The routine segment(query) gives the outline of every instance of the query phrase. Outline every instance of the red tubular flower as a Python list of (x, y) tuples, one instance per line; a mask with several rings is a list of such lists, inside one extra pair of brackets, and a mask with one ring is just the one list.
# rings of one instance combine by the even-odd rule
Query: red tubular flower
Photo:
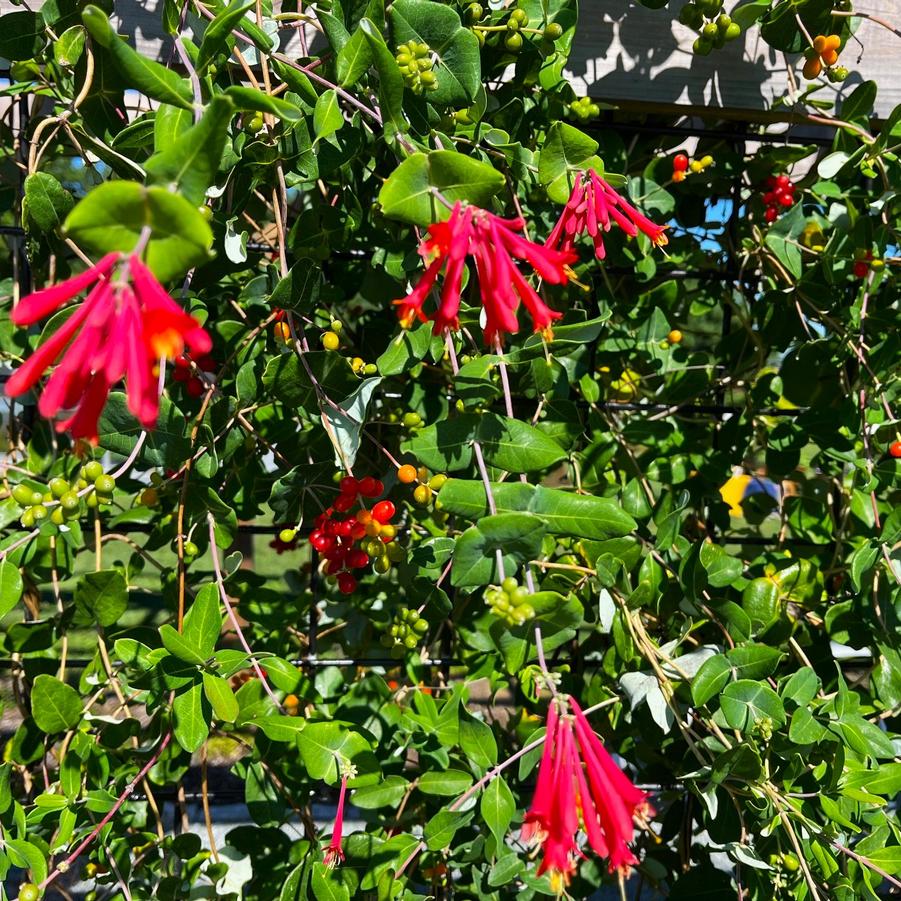
[[(402, 325), (409, 327), (415, 319), (434, 322), (434, 333), (459, 328), (460, 291), (467, 257), (473, 257), (486, 316), (484, 335), (486, 343), (492, 344), (495, 339), (518, 331), (517, 310), (521, 302), (532, 318), (535, 331), (549, 334), (553, 322), (562, 315), (546, 305), (516, 265), (515, 260), (527, 262), (539, 277), (552, 284), (565, 284), (572, 275), (568, 265), (576, 260), (576, 255), (571, 249), (557, 250), (531, 242), (520, 234), (525, 224), (521, 219), (504, 219), (477, 207), (456, 203), (448, 221), (432, 224), (428, 230), (429, 235), (420, 246), (420, 254), (430, 262), (420, 279), (406, 297), (396, 301)], [(430, 317), (424, 313), (423, 306), (443, 268), (444, 278), (438, 309)]]
[(331, 841), (324, 854), (324, 866), (332, 868), (345, 859), (342, 847), (342, 839), (343, 821), (348, 775), (344, 774), (342, 778), (336, 815)]
[[(11, 376), (6, 387), (7, 396), (18, 396), (33, 387), (47, 368), (61, 357), (39, 400), (39, 412), (50, 419), (63, 409), (76, 409), (72, 416), (57, 423), (57, 431), (70, 430), (73, 437), (97, 441), (97, 422), (112, 387), (124, 377), (127, 385), (127, 400), (129, 409), (146, 429), (154, 427), (158, 415), (159, 403), (154, 369), (161, 357), (175, 358), (188, 345), (194, 354), (208, 354), (212, 344), (209, 336), (196, 320), (177, 305), (135, 254), (125, 261), (119, 252), (110, 254), (83, 273), (60, 284), (24, 297), (10, 316), (16, 325), (30, 325), (45, 317), (89, 287), (87, 298), (42, 346)], [(118, 263), (123, 262), (115, 278), (110, 275)]]
[(659, 226), (639, 211), (593, 170), (587, 170), (578, 176), (566, 206), (546, 242), (545, 246), (554, 250), (573, 251), (576, 236), (586, 233), (592, 238), (597, 258), (604, 259), (606, 252), (603, 240), (603, 233), (611, 229), (611, 220), (630, 236), (634, 237), (641, 231), (656, 245), (663, 246), (668, 242), (664, 226)]
[(629, 847), (634, 835), (633, 818), (650, 811), (646, 793), (636, 788), (615, 763), (593, 731), (576, 701), (567, 697), (551, 704), (548, 716), (547, 732), (533, 802), (524, 819), (522, 837), (524, 841), (541, 845), (543, 857), (537, 874), (549, 873), (552, 888), (558, 895), (563, 894), (582, 854), (576, 840), (579, 829), (584, 830), (588, 844), (598, 856), (608, 858), (609, 871), (626, 873), (637, 861)]

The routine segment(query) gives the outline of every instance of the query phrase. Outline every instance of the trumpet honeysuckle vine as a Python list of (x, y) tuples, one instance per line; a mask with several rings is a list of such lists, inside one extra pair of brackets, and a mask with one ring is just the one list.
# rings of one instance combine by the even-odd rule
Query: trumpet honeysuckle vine
[[(660, 0), (620, 12), (622, 51), (655, 62), (640, 120), (620, 106), (621, 73), (570, 55), (586, 41), (575, 0), (284, 4), (166, 0), (137, 27), (125, 3), (19, 6), (1, 16), (0, 55), (9, 61), (0, 174), (0, 346), (5, 364), (6, 454), (0, 466), (0, 655), (4, 662), (0, 818), (1, 898), (217, 898), (248, 901), (590, 898), (876, 899), (901, 889), (898, 729), (901, 714), (898, 303), (901, 108), (888, 110), (879, 85), (855, 71), (850, 46), (890, 59), (899, 24), (852, 3), (696, 0), (673, 12)], [(672, 109), (684, 72), (666, 66), (638, 16), (678, 17), (671, 33), (707, 60), (684, 89), (716, 97), (727, 46), (767, 47), (747, 77), (786, 78), (784, 98), (756, 112)], [(225, 827), (220, 804), (237, 800), (242, 814)], [(571, 72), (598, 78), (584, 96)]]

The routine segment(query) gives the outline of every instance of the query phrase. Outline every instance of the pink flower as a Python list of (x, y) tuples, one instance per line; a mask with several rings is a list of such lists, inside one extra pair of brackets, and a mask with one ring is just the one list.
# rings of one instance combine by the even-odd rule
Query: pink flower
[[(396, 301), (402, 324), (408, 328), (415, 319), (434, 322), (434, 333), (459, 328), (460, 293), (467, 256), (474, 260), (486, 318), (484, 333), (486, 343), (491, 344), (498, 338), (518, 331), (517, 311), (521, 302), (530, 315), (536, 332), (549, 334), (552, 323), (563, 315), (547, 306), (516, 265), (516, 260), (528, 263), (539, 277), (550, 284), (565, 284), (571, 277), (569, 266), (577, 257), (571, 249), (560, 251), (531, 242), (520, 234), (525, 224), (521, 219), (503, 219), (478, 207), (457, 203), (447, 221), (433, 224), (428, 229), (429, 236), (420, 245), (420, 254), (430, 262), (415, 286), (406, 297)], [(444, 278), (437, 311), (429, 317), (422, 308), (443, 268)]]
[(578, 175), (569, 199), (557, 223), (545, 243), (546, 247), (564, 251), (573, 251), (576, 236), (587, 232), (593, 241), (597, 258), (604, 259), (606, 252), (603, 240), (603, 233), (609, 231), (613, 222), (632, 238), (642, 231), (655, 245), (662, 246), (668, 243), (664, 226), (657, 225), (633, 206), (592, 169)]
[(345, 859), (342, 847), (342, 836), (344, 812), (348, 775), (344, 774), (342, 778), (336, 815), (333, 831), (330, 843), (324, 854), (324, 866), (332, 868)]
[[(171, 298), (135, 254), (125, 261), (119, 252), (109, 254), (81, 275), (23, 298), (10, 316), (16, 325), (30, 325), (47, 316), (89, 287), (87, 298), (54, 333), (8, 380), (5, 392), (13, 398), (32, 388), (47, 368), (62, 357), (45, 386), (38, 404), (41, 415), (51, 418), (64, 409), (74, 409), (74, 413), (57, 424), (57, 431), (69, 430), (73, 437), (97, 441), (97, 422), (112, 387), (124, 377), (127, 384), (127, 405), (145, 429), (155, 426), (159, 409), (157, 384), (154, 371), (161, 357), (172, 358), (183, 352), (186, 342), (195, 354), (207, 354), (212, 346), (210, 337), (194, 318), (184, 312)], [(118, 263), (122, 264), (114, 278), (111, 273)]]
[(552, 888), (557, 894), (563, 894), (582, 854), (577, 843), (577, 833), (583, 829), (589, 846), (598, 856), (608, 858), (608, 870), (625, 873), (637, 862), (629, 846), (634, 836), (633, 818), (650, 811), (645, 793), (635, 787), (615, 763), (593, 731), (576, 701), (567, 697), (552, 703), (548, 716), (547, 731), (533, 802), (524, 819), (522, 837), (524, 841), (541, 845), (543, 857), (537, 875), (548, 873)]

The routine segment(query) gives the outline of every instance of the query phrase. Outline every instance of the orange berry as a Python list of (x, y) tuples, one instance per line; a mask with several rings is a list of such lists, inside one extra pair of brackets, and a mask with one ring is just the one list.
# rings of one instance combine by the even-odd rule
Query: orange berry
[(365, 525), (369, 523), (372, 519), (372, 515), (370, 511), (366, 509), (362, 509), (357, 512), (356, 517), (357, 522)]
[(839, 55), (837, 51), (833, 49), (827, 49), (822, 55), (822, 60), (825, 65), (830, 66), (834, 65), (838, 61)]
[(287, 323), (283, 322), (276, 322), (273, 328), (274, 337), (279, 341), (286, 343), (290, 340), (290, 329)]
[(841, 39), (839, 35), (833, 34), (825, 38), (825, 50), (838, 50), (841, 45)]
[(807, 59), (804, 65), (802, 72), (804, 77), (809, 80), (815, 79), (820, 73), (822, 69), (822, 64), (818, 58)]
[(417, 476), (416, 468), (410, 464), (406, 464), (399, 467), (397, 471), (397, 480), (403, 484), (410, 484), (416, 480)]
[(813, 47), (817, 54), (820, 55), (827, 49), (827, 38), (823, 35), (817, 35), (813, 41)]
[(672, 177), (673, 182), (678, 183), (684, 181), (686, 177), (686, 173), (683, 171), (674, 171)]

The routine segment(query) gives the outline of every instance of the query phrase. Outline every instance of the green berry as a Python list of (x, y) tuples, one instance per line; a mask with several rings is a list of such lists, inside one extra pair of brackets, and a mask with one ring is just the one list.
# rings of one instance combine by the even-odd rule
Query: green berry
[(513, 594), (519, 586), (518, 582), (513, 576), (508, 576), (502, 581), (502, 591), (509, 595)]
[(718, 29), (724, 31), (732, 24), (732, 20), (730, 16), (726, 14), (722, 14), (717, 17), (716, 21), (716, 25)]
[(555, 41), (561, 37), (563, 33), (563, 28), (559, 23), (553, 22), (544, 27), (543, 38), (548, 41)]
[(59, 505), (53, 508), (50, 516), (51, 522), (57, 525), (63, 525), (66, 519), (64, 510)]
[(704, 37), (698, 37), (693, 43), (692, 47), (695, 54), (702, 56), (708, 55), (711, 51), (713, 47), (712, 41)]
[(22, 883), (19, 888), (18, 897), (19, 901), (38, 901), (41, 893), (37, 885), (30, 883)]
[(85, 465), (83, 472), (84, 478), (92, 482), (96, 481), (99, 477), (103, 475), (103, 469), (101, 464), (96, 461), (92, 461)]
[(523, 43), (523, 39), (521, 35), (515, 32), (507, 35), (504, 41), (505, 47), (512, 52), (518, 52), (522, 47)]
[(34, 492), (31, 488), (23, 484), (18, 484), (12, 490), (12, 496), (16, 502), (23, 506), (27, 506), (31, 504), (32, 496)]
[(420, 415), (415, 412), (409, 412), (404, 414), (402, 422), (405, 428), (415, 428), (421, 425), (423, 421)]
[(196, 557), (199, 553), (199, 548), (193, 541), (189, 541), (184, 543), (184, 553), (186, 557), (191, 558)]
[(421, 618), (415, 621), (413, 625), (413, 629), (417, 634), (421, 635), (425, 634), (428, 630), (428, 623), (425, 619)]
[(413, 650), (417, 647), (418, 643), (418, 638), (414, 635), (407, 635), (403, 641), (404, 646), (409, 650)]
[(72, 490), (70, 490), (63, 494), (60, 499), (60, 506), (66, 511), (74, 511), (79, 509), (80, 505), (80, 499), (77, 493)]
[(387, 556), (381, 556), (376, 558), (373, 565), (375, 572), (380, 574), (384, 574), (390, 571), (392, 565), (390, 560)]
[(285, 543), (289, 543), (293, 541), (296, 537), (296, 529), (286, 528), (280, 531), (278, 537), (281, 542)]
[(713, 23), (709, 23), (704, 25), (701, 31), (701, 36), (711, 41), (713, 41), (717, 36), (719, 32), (717, 26)]
[(35, 521), (40, 521), (47, 518), (49, 511), (44, 505), (36, 505), (29, 508)]
[(62, 478), (58, 477), (50, 480), (48, 487), (54, 498), (58, 499), (68, 492), (70, 488), (68, 481)]
[(35, 524), (35, 518), (32, 512), (33, 507), (24, 510), (20, 518), (21, 525), (25, 528), (32, 528)]
[(473, 2), (467, 8), (467, 15), (470, 21), (474, 23), (481, 21), (484, 16), (484, 8), (479, 3)]
[(85, 502), (88, 508), (93, 509), (99, 507), (99, 498), (95, 490), (85, 497)]
[(116, 483), (112, 476), (102, 474), (94, 480), (94, 487), (99, 494), (110, 495), (114, 491)]
[(735, 22), (732, 22), (725, 31), (725, 38), (728, 42), (734, 40), (741, 36), (742, 30), (739, 24)]

